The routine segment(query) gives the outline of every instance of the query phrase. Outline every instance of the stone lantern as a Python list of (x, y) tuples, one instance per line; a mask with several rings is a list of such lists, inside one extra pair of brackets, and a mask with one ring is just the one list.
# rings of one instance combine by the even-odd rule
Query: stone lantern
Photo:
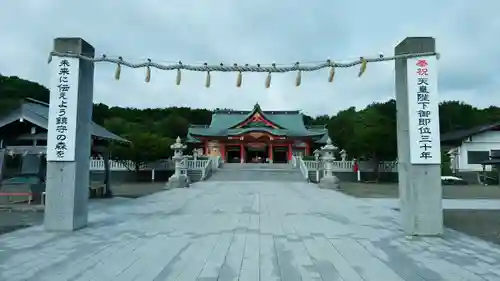
[(333, 173), (333, 163), (335, 160), (334, 152), (339, 149), (332, 144), (332, 140), (328, 137), (326, 144), (322, 149), (323, 155), (322, 159), (325, 163), (325, 175), (321, 180), (319, 184), (319, 188), (330, 189), (339, 189), (339, 180)]
[(348, 157), (347, 151), (346, 151), (343, 149), (340, 151), (341, 161), (343, 161), (343, 162), (347, 160), (347, 155)]
[(181, 171), (184, 167), (182, 162), (184, 158), (183, 156), (183, 152), (187, 147), (181, 141), (180, 137), (177, 137), (176, 142), (169, 147), (175, 152), (172, 158), (173, 162), (174, 160), (175, 169), (174, 173), (169, 179), (166, 185), (166, 189), (188, 187), (188, 182), (187, 175), (182, 175)]

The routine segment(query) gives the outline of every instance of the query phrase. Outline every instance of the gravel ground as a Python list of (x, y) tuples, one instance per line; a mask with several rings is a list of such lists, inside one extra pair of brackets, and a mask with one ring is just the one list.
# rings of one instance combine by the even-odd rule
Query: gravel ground
[[(498, 244), (500, 244), (500, 210), (444, 210), (444, 225), (449, 228)], [(464, 185), (465, 186), (455, 185), (443, 186), (443, 198), (448, 199), (500, 199), (500, 187), (496, 186)], [(342, 187), (342, 192), (359, 198), (398, 198), (398, 188), (397, 184), (374, 184), (352, 183), (345, 183)]]
[[(41, 206), (37, 206), (25, 204), (18, 204), (14, 205), (0, 205), (0, 235), (9, 232), (22, 228), (40, 224), (43, 222), (43, 208), (38, 208)], [(139, 184), (122, 184), (113, 186), (113, 190), (115, 197), (136, 198), (144, 196), (163, 190), (164, 183), (141, 183)], [(108, 199), (91, 199), (99, 205)]]

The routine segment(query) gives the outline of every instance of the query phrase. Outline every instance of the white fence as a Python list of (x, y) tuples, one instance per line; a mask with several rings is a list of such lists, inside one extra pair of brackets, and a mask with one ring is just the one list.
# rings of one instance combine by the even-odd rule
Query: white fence
[[(352, 172), (354, 169), (354, 163), (351, 161), (333, 161), (333, 172)], [(387, 161), (380, 163), (378, 168), (380, 172), (397, 172), (397, 161)], [(367, 162), (363, 161), (359, 163), (359, 170), (362, 172), (371, 172), (375, 170), (374, 164), (370, 162), (366, 161)], [(305, 167), (309, 170), (317, 170), (319, 165), (325, 163), (321, 162), (304, 160)]]
[[(132, 171), (135, 169), (135, 165), (133, 161), (116, 161), (110, 160), (110, 171)], [(333, 172), (352, 172), (354, 163), (351, 161), (334, 161), (333, 166), (334, 167)], [(300, 159), (295, 159), (295, 165), (298, 165), (301, 169), (313, 170), (317, 170), (321, 162), (307, 160), (297, 161)], [(206, 168), (207, 164), (210, 160), (195, 160), (187, 159), (187, 168), (194, 170), (201, 170)], [(397, 164), (396, 160), (391, 162), (381, 162), (378, 167), (380, 172), (397, 172)], [(163, 160), (154, 167), (157, 170), (174, 170), (174, 162), (169, 158), (168, 160)], [(95, 171), (104, 171), (104, 160), (100, 159), (91, 159), (90, 164), (90, 170)], [(359, 162), (359, 168), (361, 172), (367, 172), (374, 171), (374, 167), (373, 163), (367, 162)], [(146, 164), (140, 165), (140, 170), (152, 170), (154, 168), (152, 167)], [(220, 165), (220, 159), (211, 159), (216, 168)]]
[[(133, 170), (135, 169), (135, 165), (133, 161), (116, 161), (110, 160), (109, 162), (111, 171), (122, 171)], [(90, 170), (93, 171), (98, 171), (105, 170), (104, 160), (95, 159), (91, 159), (90, 162)], [(147, 167), (147, 165), (142, 165), (141, 169), (143, 169)]]
[[(111, 171), (135, 171), (135, 163), (132, 161), (118, 161), (110, 160), (109, 162)], [(174, 170), (174, 162), (170, 159), (165, 159), (167, 160), (162, 160), (153, 167), (152, 165), (144, 164), (140, 165), (139, 170), (152, 170), (153, 168), (156, 170)], [(211, 160), (196, 160), (186, 159), (187, 169), (200, 170), (205, 169), (207, 164)], [(90, 159), (90, 171), (105, 171), (104, 160), (100, 159)], [(220, 161), (216, 158), (217, 164)]]

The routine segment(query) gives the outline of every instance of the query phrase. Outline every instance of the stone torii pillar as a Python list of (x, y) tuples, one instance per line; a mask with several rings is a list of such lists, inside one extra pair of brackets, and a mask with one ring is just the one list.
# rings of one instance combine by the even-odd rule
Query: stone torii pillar
[[(439, 122), (439, 113), (437, 91), (437, 69), (435, 56), (415, 59), (403, 59), (395, 60), (395, 77), (397, 116), (398, 166), (400, 209), (401, 224), (404, 232), (408, 235), (439, 235), (443, 233), (442, 188), (441, 184)], [(435, 39), (431, 37), (408, 37), (395, 47), (395, 55), (430, 52), (435, 52)]]
[[(53, 57), (50, 66), (51, 72), (49, 118), (48, 122), (47, 151), (46, 202), (44, 216), (44, 226), (47, 231), (73, 231), (87, 226), (88, 220), (89, 173), (91, 146), (91, 130), (93, 99), (94, 63), (83, 59), (64, 57)], [(76, 54), (90, 58), (94, 58), (95, 51), (91, 45), (81, 38), (55, 38), (53, 51), (60, 53)]]

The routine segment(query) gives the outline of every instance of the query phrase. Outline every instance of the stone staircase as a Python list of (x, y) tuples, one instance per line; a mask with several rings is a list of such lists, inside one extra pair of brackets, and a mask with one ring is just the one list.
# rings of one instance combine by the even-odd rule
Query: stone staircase
[(191, 182), (197, 182), (201, 180), (202, 175), (202, 171), (200, 170), (189, 169), (187, 172), (187, 174)]
[(293, 168), (291, 164), (260, 164), (246, 163), (242, 164), (236, 163), (225, 163), (211, 176), (210, 181), (304, 181), (299, 169)]

